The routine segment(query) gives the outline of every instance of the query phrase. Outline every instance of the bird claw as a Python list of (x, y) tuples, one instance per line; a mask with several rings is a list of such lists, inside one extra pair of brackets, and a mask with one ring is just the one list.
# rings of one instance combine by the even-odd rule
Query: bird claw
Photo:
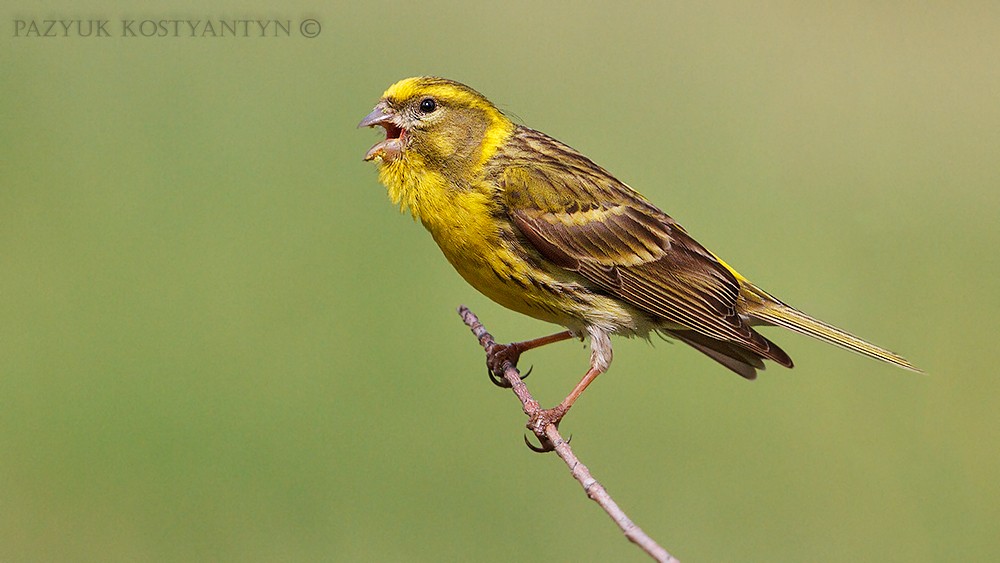
[(510, 388), (511, 384), (504, 378), (504, 373), (508, 365), (516, 368), (522, 350), (515, 344), (495, 344), (487, 350), (487, 365), (489, 378), (496, 386), (503, 388)]
[(491, 382), (496, 386), (502, 388), (510, 388), (513, 386), (503, 377), (497, 377), (492, 370), (488, 368), (487, 370), (487, 374)]
[(545, 453), (555, 450), (555, 445), (546, 436), (545, 429), (550, 423), (558, 429), (559, 423), (566, 413), (566, 409), (558, 406), (551, 409), (545, 409), (536, 411), (528, 420), (526, 427), (539, 439), (540, 447), (532, 445), (525, 435), (525, 441), (529, 448), (537, 453)]
[(523, 437), (525, 445), (532, 451), (536, 453), (547, 453), (555, 450), (555, 448), (553, 444), (546, 439), (539, 439), (541, 446), (536, 446), (532, 444), (527, 433)]
[[(496, 386), (502, 388), (511, 388), (512, 386), (508, 380), (503, 376), (498, 377), (493, 371), (488, 368), (487, 374), (491, 382)], [(520, 374), (520, 378), (523, 382), (530, 375), (534, 366), (530, 366), (528, 370), (523, 374)]]
[[(529, 449), (536, 453), (547, 453), (555, 450), (557, 448), (546, 438), (539, 438), (540, 445), (536, 446), (532, 444), (527, 433), (523, 437), (525, 444)], [(566, 445), (570, 443), (572, 439), (572, 435), (565, 440)]]

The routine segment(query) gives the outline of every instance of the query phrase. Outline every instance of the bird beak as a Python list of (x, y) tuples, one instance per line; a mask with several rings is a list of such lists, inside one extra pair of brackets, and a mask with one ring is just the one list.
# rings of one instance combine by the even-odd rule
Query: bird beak
[(372, 147), (365, 155), (364, 161), (379, 159), (384, 163), (392, 162), (402, 154), (405, 131), (398, 123), (396, 115), (383, 100), (359, 123), (358, 128), (380, 126), (384, 128), (386, 133), (386, 138)]
[(376, 125), (380, 125), (391, 118), (390, 114), (386, 113), (387, 107), (384, 102), (381, 102), (376, 105), (372, 112), (365, 117), (358, 125), (358, 128), (367, 127), (371, 127)]

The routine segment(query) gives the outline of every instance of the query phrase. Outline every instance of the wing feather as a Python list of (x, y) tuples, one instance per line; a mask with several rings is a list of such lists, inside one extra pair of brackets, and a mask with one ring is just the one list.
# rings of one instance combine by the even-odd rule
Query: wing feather
[[(762, 356), (790, 366), (792, 362), (782, 350), (752, 329), (736, 310), (741, 285), (732, 272), (685, 232), (681, 226), (626, 185), (576, 151), (539, 132), (520, 127), (504, 150), (507, 164), (499, 180), (506, 210), (517, 229), (540, 254), (557, 266), (578, 274), (601, 290), (632, 305), (688, 343), (744, 376), (753, 371)], [(712, 345), (714, 339), (727, 344)]]

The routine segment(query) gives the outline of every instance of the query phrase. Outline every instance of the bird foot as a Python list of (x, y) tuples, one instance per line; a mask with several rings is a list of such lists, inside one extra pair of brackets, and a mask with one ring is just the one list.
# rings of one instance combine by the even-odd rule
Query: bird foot
[(554, 451), (555, 445), (546, 437), (545, 428), (550, 424), (554, 425), (557, 429), (561, 420), (565, 415), (568, 409), (558, 406), (551, 409), (543, 409), (538, 411), (531, 415), (526, 425), (527, 428), (538, 437), (541, 447), (532, 445), (525, 435), (525, 444), (532, 450), (538, 453), (544, 453)]
[[(488, 375), (493, 383), (499, 387), (506, 388), (510, 388), (511, 386), (504, 376), (507, 366), (516, 368), (522, 349), (515, 344), (495, 344), (486, 351), (487, 361)], [(524, 379), (527, 374), (521, 377)]]

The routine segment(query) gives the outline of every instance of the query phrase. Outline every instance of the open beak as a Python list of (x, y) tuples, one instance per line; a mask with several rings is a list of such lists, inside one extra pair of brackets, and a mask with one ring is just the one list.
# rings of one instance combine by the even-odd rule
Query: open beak
[(359, 123), (358, 128), (380, 126), (384, 128), (386, 134), (386, 138), (372, 147), (365, 155), (364, 160), (368, 161), (378, 159), (385, 163), (392, 162), (402, 154), (405, 131), (397, 122), (397, 117), (383, 100)]

